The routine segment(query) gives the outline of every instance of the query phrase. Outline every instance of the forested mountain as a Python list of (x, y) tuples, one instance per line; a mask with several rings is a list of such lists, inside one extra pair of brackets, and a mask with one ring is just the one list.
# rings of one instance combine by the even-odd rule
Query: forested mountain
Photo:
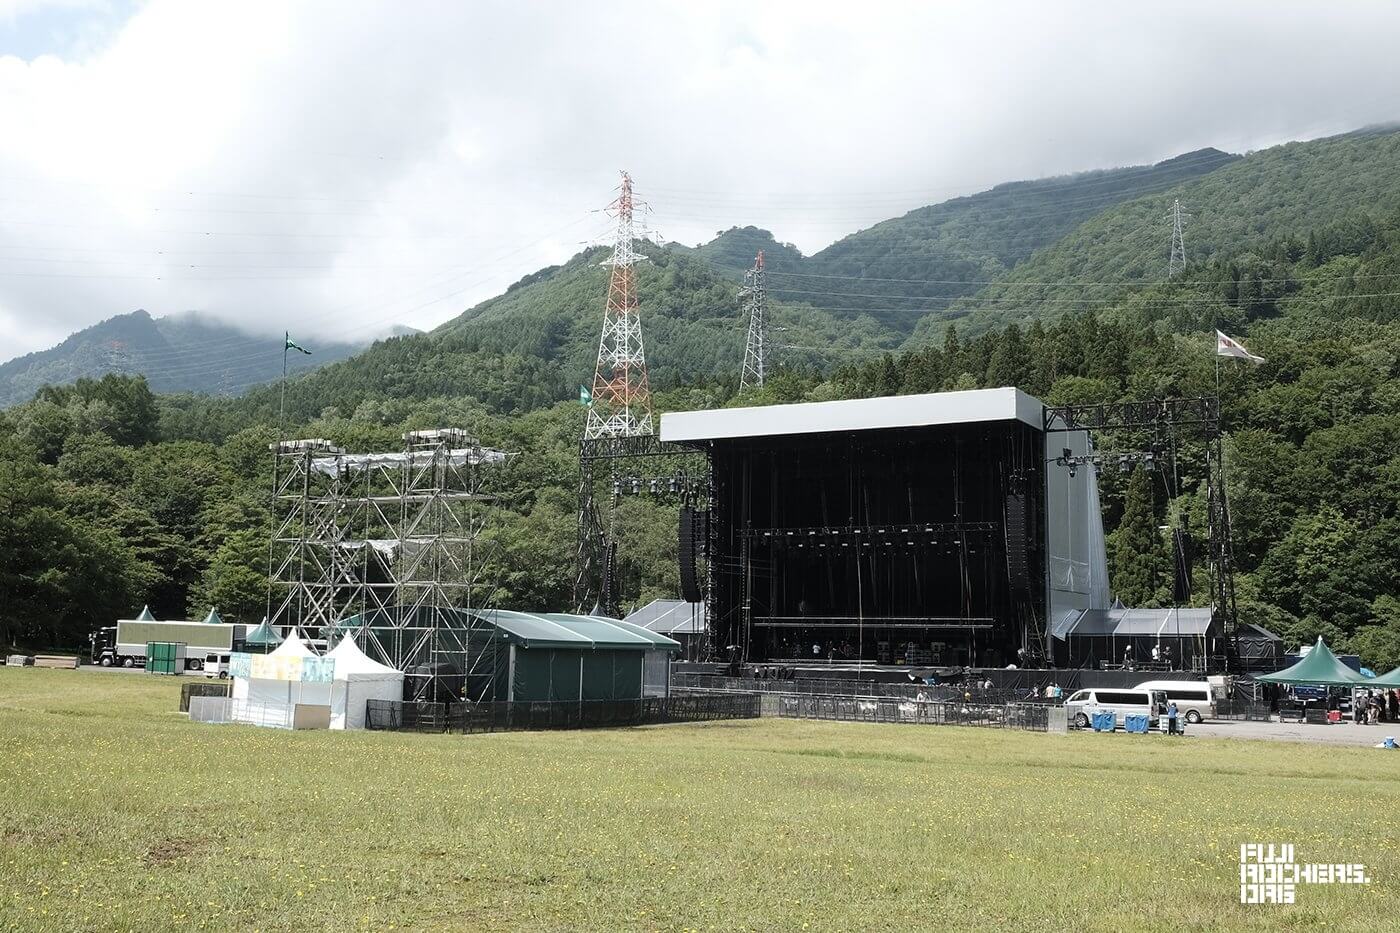
[(728, 272), (736, 279), (741, 278), (744, 272), (752, 267), (759, 250), (764, 252), (766, 267), (794, 268), (802, 262), (802, 253), (792, 244), (778, 242), (771, 232), (754, 226), (732, 228), (719, 233), (709, 242), (698, 245), (693, 252), (721, 270)]
[(1078, 311), (1116, 295), (1124, 283), (1160, 282), (1166, 278), (1172, 228), (1167, 214), (1175, 198), (1189, 214), (1184, 237), (1188, 259), (1200, 262), (1224, 257), (1245, 265), (1277, 255), (1281, 239), (1294, 238), (1286, 249), (1307, 245), (1306, 237), (1350, 236), (1345, 227), (1388, 215), (1400, 207), (1400, 127), (1390, 125), (1313, 141), (1291, 143), (1252, 153), (1209, 174), (1103, 211), (957, 306), (976, 330), (1013, 320)]
[(769, 289), (776, 297), (831, 309), (835, 313), (849, 316), (868, 311), (877, 313), (881, 321), (907, 334), (927, 314), (939, 319), (951, 299), (977, 292), (986, 282), (995, 281), (1043, 247), (1053, 244), (1086, 220), (1126, 200), (1149, 197), (1218, 170), (1240, 158), (1214, 149), (1201, 149), (1152, 165), (1081, 173), (1068, 176), (1004, 184), (981, 193), (922, 208), (851, 235), (797, 263), (779, 261), (770, 265)]
[[(41, 386), (65, 384), (83, 377), (99, 377), (108, 373), (139, 373), (145, 375), (151, 388), (159, 392), (191, 391), (218, 395), (237, 394), (252, 385), (280, 378), (282, 362), (280, 333), (254, 336), (203, 315), (192, 313), (153, 318), (142, 309), (105, 320), (78, 332), (51, 349), (35, 352), (0, 364), (0, 408), (30, 399)], [(296, 354), (288, 359), (289, 369), (303, 371), (347, 357), (364, 347), (364, 343), (311, 342), (302, 335), (302, 342), (314, 347), (313, 355)]]
[[(430, 333), (382, 341), (355, 357), (288, 382), (286, 408), (293, 418), (312, 418), (330, 407), (349, 415), (365, 402), (403, 407), (415, 400), (444, 396), (471, 396), (495, 413), (524, 413), (576, 395), (578, 385), (591, 383), (608, 280), (607, 249), (593, 249), (520, 280), (500, 296), (481, 303)], [(652, 386), (662, 390), (702, 380), (737, 380), (746, 335), (735, 280), (691, 250), (643, 244), (647, 261), (637, 265), (642, 325)], [(902, 336), (874, 320), (847, 321), (820, 310), (773, 301), (768, 312), (775, 353), (786, 365), (828, 368), (833, 355), (896, 347)], [(280, 389), (268, 385), (234, 401), (183, 400), (181, 422), (206, 425), (211, 439), (249, 417), (274, 417)]]
[[(807, 264), (758, 229), (734, 229), (700, 250), (646, 245), (639, 273), (646, 344), (658, 411), (1015, 384), (1054, 403), (1210, 394), (1217, 389), (1210, 331), (1221, 325), (1267, 359), (1259, 366), (1226, 359), (1221, 367), (1242, 618), (1273, 628), (1295, 643), (1322, 634), (1379, 668), (1400, 665), (1400, 407), (1400, 232), (1399, 134), (1375, 132), (1270, 149), (1225, 162), (1181, 187), (1175, 180), (1141, 198), (1115, 175), (1116, 202), (1025, 259), (1010, 252), (1013, 229), (985, 235), (971, 213), (933, 224), (940, 231), (963, 223), (996, 267), (1017, 261), (1005, 280), (1041, 296), (1018, 314), (975, 313), (947, 331), (943, 303), (898, 354), (906, 312), (837, 310), (856, 288), (879, 294), (873, 265), (849, 267), (864, 279), (818, 279), (773, 304), (774, 374), (763, 390), (736, 397), (735, 382), (744, 340), (735, 287), (750, 248), (773, 249), (770, 289), (785, 263)], [(149, 601), (160, 615), (201, 614), (214, 602), (227, 617), (257, 621), (265, 601), (267, 442), (276, 435), (278, 391), (264, 386), (236, 399), (152, 395), (140, 379), (114, 376), (55, 390), (0, 415), (0, 576), (8, 602), (0, 611), (0, 642), (73, 645), (89, 629)], [(527, 277), (431, 333), (384, 340), (359, 355), (289, 381), (286, 434), (329, 438), (356, 450), (392, 448), (404, 429), (457, 424), (518, 455), (493, 475), (492, 569), (501, 606), (560, 609), (572, 583), (576, 445), (583, 418), (573, 392), (591, 373), (606, 281), (600, 249)], [(1165, 542), (1155, 529), (1189, 516), (1196, 535), (1206, 528), (1199, 459), (1183, 453), (1177, 469), (1148, 483), (1105, 471), (1103, 487), (1115, 590), (1129, 603), (1149, 605), (1166, 599)], [(676, 592), (674, 511), (626, 497), (617, 516), (624, 604)], [(1166, 209), (1180, 195), (1192, 212), (1186, 272), (1165, 284)], [(1133, 220), (1154, 225), (1153, 240), (1125, 253), (1118, 231)], [(1211, 190), (1232, 205), (1229, 221), (1207, 219), (1198, 197)], [(956, 278), (924, 271), (889, 278)], [(820, 282), (848, 283), (838, 296)], [(1123, 533), (1124, 515), (1144, 525)], [(1203, 563), (1195, 578), (1205, 600)]]

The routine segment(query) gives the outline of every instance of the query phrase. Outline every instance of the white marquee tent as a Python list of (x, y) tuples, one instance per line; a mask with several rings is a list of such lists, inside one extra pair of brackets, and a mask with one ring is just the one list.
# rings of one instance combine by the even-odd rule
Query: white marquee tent
[(253, 656), (249, 661), (250, 667), (246, 676), (235, 667), (231, 696), (231, 718), (235, 721), (269, 726), (288, 727), (292, 725), (294, 709), (297, 704), (330, 706), (333, 686), (327, 666), (293, 630), (275, 650), (266, 655)]
[(352, 637), (346, 637), (326, 656), (335, 662), (330, 702), (331, 708), (330, 728), (335, 729), (365, 729), (367, 700), (403, 700), (403, 673), (369, 658), (358, 646)]

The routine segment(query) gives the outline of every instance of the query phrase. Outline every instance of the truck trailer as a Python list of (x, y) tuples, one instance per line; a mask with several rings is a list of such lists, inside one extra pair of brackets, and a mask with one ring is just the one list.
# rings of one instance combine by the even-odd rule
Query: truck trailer
[(247, 634), (247, 626), (239, 624), (170, 621), (119, 620), (116, 625), (102, 628), (90, 635), (92, 663), (105, 666), (141, 667), (145, 665), (147, 644), (152, 642), (179, 643), (186, 646), (186, 670), (200, 670), (208, 653), (227, 654), (241, 646)]

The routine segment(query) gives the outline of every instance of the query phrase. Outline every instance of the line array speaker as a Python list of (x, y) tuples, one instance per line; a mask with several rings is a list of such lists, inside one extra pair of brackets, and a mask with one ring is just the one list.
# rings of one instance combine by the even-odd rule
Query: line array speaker
[(1007, 494), (1005, 507), (1007, 562), (1009, 582), (1013, 589), (1029, 589), (1031, 585), (1029, 562), (1029, 543), (1026, 498), (1023, 492)]
[(691, 603), (697, 603), (703, 601), (698, 579), (697, 564), (698, 539), (702, 523), (701, 516), (691, 507), (685, 506), (680, 509), (678, 528), (678, 549), (679, 571), (682, 600)]

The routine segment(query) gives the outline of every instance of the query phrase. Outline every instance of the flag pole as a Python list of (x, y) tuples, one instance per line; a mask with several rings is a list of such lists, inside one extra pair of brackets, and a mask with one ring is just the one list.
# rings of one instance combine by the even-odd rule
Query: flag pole
[(289, 331), (284, 331), (284, 339), (282, 377), (279, 386), (279, 405), (276, 440), (273, 446), (271, 500), (269, 510), (269, 526), (266, 601), (264, 622), (268, 622), (272, 616), (272, 579), (274, 571), (275, 555), (276, 519), (275, 515), (278, 487), (278, 473), (280, 446), (283, 440), (284, 426), (285, 390), (288, 360), (287, 355), (290, 336)]
[(280, 386), (278, 422), (278, 438), (280, 442), (284, 423), (285, 397), (285, 392), (288, 362), (288, 344), (290, 340), (290, 333), (285, 331), (284, 338), (282, 375)]

